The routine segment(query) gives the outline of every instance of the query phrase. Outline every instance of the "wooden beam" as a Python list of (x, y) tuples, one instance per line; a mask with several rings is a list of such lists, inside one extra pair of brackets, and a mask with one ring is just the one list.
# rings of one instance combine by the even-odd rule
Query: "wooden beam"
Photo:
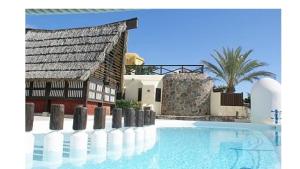
[(133, 19), (126, 20), (126, 26), (127, 26), (126, 30), (134, 29), (138, 27), (138, 18), (131, 18)]

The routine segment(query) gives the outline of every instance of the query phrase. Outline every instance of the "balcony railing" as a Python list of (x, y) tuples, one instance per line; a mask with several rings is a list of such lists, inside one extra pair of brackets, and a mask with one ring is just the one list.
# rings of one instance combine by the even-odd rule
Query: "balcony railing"
[(135, 75), (161, 75), (179, 73), (203, 73), (204, 66), (202, 65), (126, 65), (126, 75), (130, 75), (134, 74)]

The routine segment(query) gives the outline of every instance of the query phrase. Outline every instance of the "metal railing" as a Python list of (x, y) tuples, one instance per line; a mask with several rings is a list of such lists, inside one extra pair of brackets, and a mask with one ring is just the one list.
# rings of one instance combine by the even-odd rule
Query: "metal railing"
[(127, 65), (125, 66), (126, 70), (126, 75), (133, 75), (131, 74), (138, 75), (161, 75), (179, 73), (203, 73), (204, 66), (202, 65)]

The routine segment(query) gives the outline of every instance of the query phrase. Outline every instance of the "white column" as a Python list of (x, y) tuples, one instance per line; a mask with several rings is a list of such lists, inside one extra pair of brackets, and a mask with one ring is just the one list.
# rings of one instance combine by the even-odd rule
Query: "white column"
[(79, 166), (85, 163), (87, 156), (87, 144), (88, 136), (85, 130), (77, 130), (79, 131), (75, 131), (70, 137), (70, 158), (77, 164), (74, 164)]
[(144, 152), (150, 149), (151, 147), (152, 137), (152, 133), (151, 126), (145, 126), (144, 129)]
[(109, 133), (108, 131), (107, 140), (107, 150), (108, 150), (107, 154), (107, 158), (112, 160), (116, 160), (120, 159), (122, 155), (123, 141), (123, 132), (119, 129), (112, 129)]
[(32, 166), (33, 153), (34, 147), (34, 137), (32, 133), (30, 132), (26, 132), (25, 135), (25, 145), (26, 161), (26, 168), (31, 168)]
[(107, 152), (107, 133), (105, 129), (96, 129), (91, 135), (91, 151), (92, 161), (93, 161), (98, 164), (99, 164), (106, 160)]
[(133, 155), (135, 150), (135, 132), (133, 128), (131, 126), (130, 128), (126, 128), (123, 132), (123, 152), (124, 156), (127, 156), (128, 157)]
[(61, 131), (53, 131), (49, 133), (44, 137), (43, 156), (43, 160), (47, 162), (49, 162), (58, 166), (62, 163), (63, 144), (64, 137)]
[(137, 129), (136, 127), (134, 131), (135, 133), (135, 153), (138, 154), (142, 153), (144, 148), (144, 128), (142, 127), (137, 127)]

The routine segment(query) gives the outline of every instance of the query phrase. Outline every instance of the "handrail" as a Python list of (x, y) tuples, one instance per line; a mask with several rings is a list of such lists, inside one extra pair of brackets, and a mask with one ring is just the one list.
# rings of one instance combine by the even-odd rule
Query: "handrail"
[(126, 70), (125, 74), (128, 75), (132, 74), (139, 75), (151, 75), (155, 74), (162, 75), (173, 73), (203, 73), (204, 67), (204, 65), (126, 65)]

